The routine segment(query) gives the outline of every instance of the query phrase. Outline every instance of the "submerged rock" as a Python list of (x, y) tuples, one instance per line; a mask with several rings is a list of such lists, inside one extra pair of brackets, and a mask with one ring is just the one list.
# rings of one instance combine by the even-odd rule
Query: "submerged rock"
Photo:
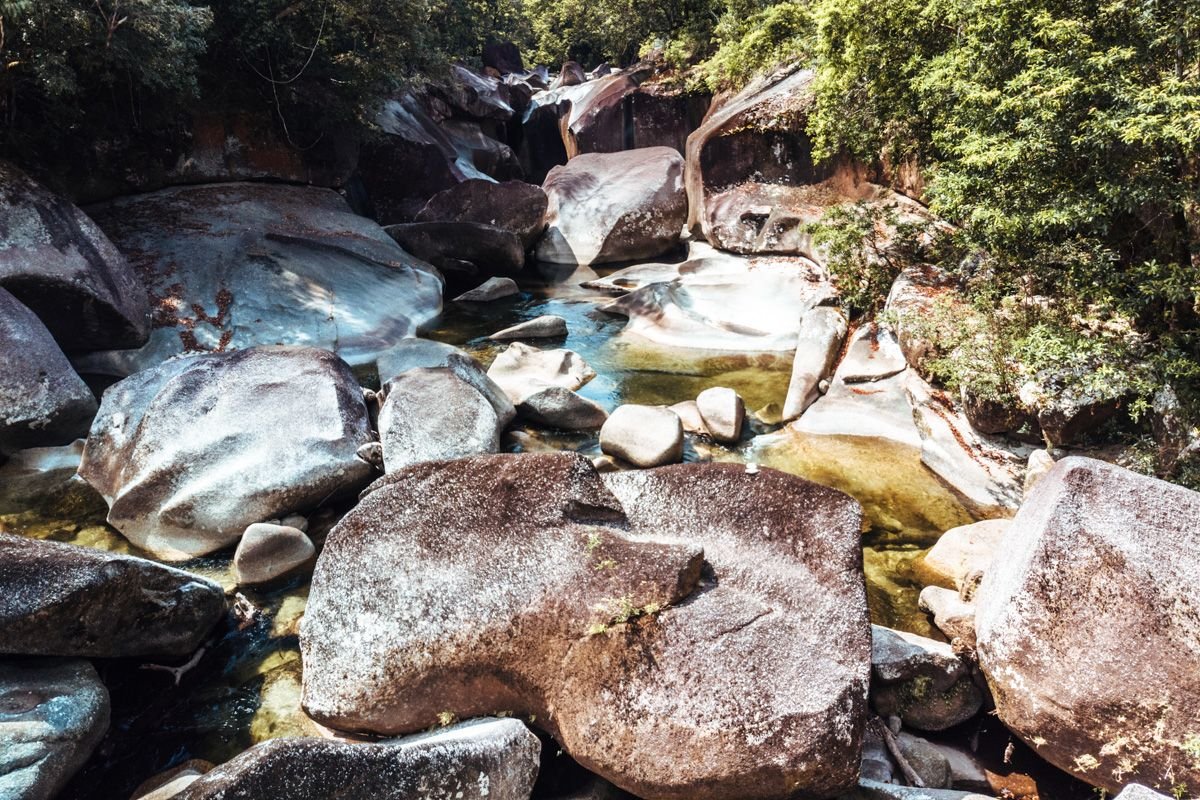
[(518, 286), (512, 278), (504, 277), (493, 277), (478, 286), (454, 298), (454, 302), (489, 302), (518, 294), (520, 291)]
[(110, 712), (109, 695), (92, 665), (85, 660), (35, 659), (0, 659), (0, 796), (8, 800), (52, 800), (89, 757), (108, 729)]
[(441, 311), (442, 278), (399, 247), (375, 222), (353, 213), (337, 192), (318, 188), (248, 183), (181, 187), (121, 199), (89, 209), (101, 227), (126, 254), (145, 283), (155, 311), (150, 341), (144, 348), (91, 354), (77, 361), (81, 371), (125, 376), (183, 352), (239, 349), (257, 345), (291, 344), (320, 346), (335, 351), (351, 364), (365, 364)]
[(546, 232), (535, 250), (540, 261), (583, 265), (655, 257), (669, 250), (679, 242), (687, 215), (687, 202), (683, 187), (683, 160), (676, 151), (661, 146), (617, 153), (585, 154), (551, 170), (542, 186), (549, 199)]
[(175, 800), (325, 800), (339, 795), (359, 800), (398, 800), (403, 797), (437, 800), (528, 800), (539, 768), (540, 742), (518, 719), (493, 719), (469, 722), (405, 739), (366, 744), (305, 737), (276, 739), (264, 742), (210, 771), (187, 786)]
[(1045, 759), (1094, 786), (1113, 792), (1134, 781), (1169, 791), (1180, 785), (1189, 794), (1200, 792), (1200, 769), (1195, 758), (1200, 715), (1200, 620), (1195, 588), (1200, 582), (1200, 533), (1194, 521), (1200, 517), (1200, 494), (1094, 460), (1072, 457), (1061, 460), (1033, 489), (1005, 535), (1004, 558), (994, 561), (978, 591), (976, 616), (980, 664), (991, 686), (1000, 719)]
[(681, 461), (683, 456), (683, 428), (679, 416), (665, 407), (628, 404), (617, 407), (600, 430), (600, 447), (603, 452), (641, 468), (656, 467)]
[(226, 610), (222, 587), (202, 577), (143, 559), (81, 547), (0, 533), (0, 654), (78, 656), (109, 658), (154, 655), (178, 656), (192, 654)]
[(567, 322), (563, 317), (555, 315), (542, 315), (494, 333), (488, 338), (498, 341), (518, 339), (545, 338), (556, 338), (565, 337), (568, 333)]
[(0, 467), (0, 514), (16, 513), (33, 508), (44, 507), (70, 499), (89, 505), (102, 505), (103, 501), (90, 486), (76, 476), (85, 442), (81, 439), (64, 446), (26, 449), (16, 452)]
[(181, 560), (218, 550), (236, 541), (249, 524), (308, 509), (340, 493), (353, 493), (370, 479), (371, 467), (356, 456), (357, 449), (373, 438), (362, 393), (348, 366), (330, 352), (313, 348), (258, 347), (227, 353), (216, 353), (173, 359), (117, 383), (106, 392), (85, 448), (80, 472), (109, 502), (108, 521), (135, 544), (167, 560)]
[(0, 161), (0, 288), (9, 291), (41, 318), (61, 347), (69, 352), (141, 346), (146, 340), (150, 330), (150, 310), (145, 289), (126, 260), (101, 229), (77, 207), (45, 189), (9, 163)]
[(872, 668), (875, 684), (872, 689), (871, 702), (876, 711), (884, 717), (897, 716), (908, 726), (922, 731), (941, 731), (970, 719), (982, 708), (983, 695), (972, 679), (970, 666), (954, 653), (950, 645), (913, 634), (873, 625)]
[(504, 707), (548, 730), (580, 764), (639, 796), (655, 798), (769, 798), (830, 796), (854, 783), (866, 700), (868, 645), (856, 503), (837, 492), (769, 470), (752, 476), (736, 465), (703, 465), (607, 476), (608, 488), (582, 455), (495, 455), (419, 466), (387, 476), (376, 484), (330, 534), (318, 565), (301, 631), (305, 708), (315, 719), (338, 728), (392, 734), (425, 728), (441, 715), (465, 717)]
[(4, 289), (0, 287), (0, 456), (27, 447), (67, 444), (85, 433), (97, 408), (95, 397), (78, 375), (38, 317)]

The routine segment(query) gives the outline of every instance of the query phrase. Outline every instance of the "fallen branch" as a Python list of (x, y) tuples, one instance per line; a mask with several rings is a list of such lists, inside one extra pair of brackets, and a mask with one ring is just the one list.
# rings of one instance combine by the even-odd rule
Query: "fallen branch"
[(887, 748), (909, 785), (918, 788), (927, 788), (924, 782), (905, 757), (900, 743), (896, 736), (882, 719), (874, 716), (873, 721)]
[(157, 664), (140, 664), (139, 669), (164, 672), (172, 674), (175, 686), (179, 686), (182, 676), (195, 667), (199, 662), (206, 651), (206, 647), (200, 647), (193, 655), (189, 661), (178, 667), (174, 667)]

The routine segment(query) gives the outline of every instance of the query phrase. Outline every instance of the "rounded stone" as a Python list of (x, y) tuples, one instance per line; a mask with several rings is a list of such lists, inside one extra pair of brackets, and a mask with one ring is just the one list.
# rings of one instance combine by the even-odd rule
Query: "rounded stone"
[(682, 461), (683, 451), (683, 430), (680, 418), (666, 407), (628, 404), (618, 407), (609, 417), (600, 430), (600, 445), (602, 452), (621, 459), (639, 467), (648, 468)]
[(315, 547), (305, 533), (293, 527), (268, 523), (256, 523), (247, 527), (234, 555), (234, 567), (239, 585), (254, 585), (268, 583), (284, 576), (307, 564), (315, 556)]
[(712, 438), (718, 442), (728, 444), (736, 442), (740, 439), (745, 415), (744, 401), (733, 389), (722, 387), (712, 387), (701, 392), (696, 399), (697, 410)]

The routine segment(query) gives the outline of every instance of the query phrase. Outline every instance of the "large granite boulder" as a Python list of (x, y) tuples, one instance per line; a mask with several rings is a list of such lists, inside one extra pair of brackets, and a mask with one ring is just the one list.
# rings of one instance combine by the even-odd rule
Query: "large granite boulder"
[(145, 289), (126, 260), (101, 229), (77, 207), (46, 190), (9, 163), (0, 161), (0, 288), (7, 289), (41, 318), (64, 350), (73, 351), (137, 347), (145, 342), (150, 330), (150, 309)]
[(95, 397), (75, 371), (47, 329), (35, 314), (4, 289), (0, 287), (0, 455), (28, 447), (66, 444), (85, 433), (97, 408)]
[(518, 273), (525, 264), (525, 248), (520, 238), (513, 232), (494, 225), (470, 221), (432, 222), (427, 221), (386, 226), (385, 230), (404, 250), (438, 267), (451, 282), (458, 284), (468, 282), (473, 285), (481, 279), (495, 274), (510, 275)]
[(785, 352), (796, 348), (802, 319), (814, 307), (832, 300), (836, 293), (825, 272), (809, 259), (794, 257), (749, 258), (718, 252), (704, 245), (693, 246), (688, 260), (678, 264), (638, 265), (614, 273), (603, 279), (586, 283), (588, 287), (623, 295), (602, 307), (605, 312), (629, 317), (622, 336), (669, 347), (737, 352)]
[(412, 467), (380, 479), (331, 533), (318, 564), (301, 630), (305, 710), (321, 723), (342, 729), (392, 734), (421, 730), (446, 714), (467, 717), (503, 708), (546, 729), (579, 763), (639, 796), (650, 798), (738, 798), (831, 797), (852, 785), (857, 772), (869, 668), (869, 637), (859, 544), (859, 508), (848, 496), (769, 469), (751, 475), (735, 465), (693, 465), (611, 477), (606, 485), (586, 458), (568, 453), (479, 457)]
[(442, 280), (429, 266), (406, 253), (374, 222), (353, 213), (341, 197), (328, 189), (245, 183), (175, 188), (122, 199), (89, 209), (99, 224), (126, 254), (144, 280), (154, 306), (154, 331), (144, 348), (91, 354), (78, 362), (82, 371), (125, 376), (183, 352), (228, 350), (263, 344), (303, 344), (335, 350), (352, 364), (370, 363), (377, 354), (440, 312)]
[(470, 222), (490, 225), (516, 234), (526, 250), (532, 247), (545, 228), (545, 217), (549, 201), (541, 187), (519, 181), (508, 181), (501, 183), (472, 178), (433, 195), (416, 217), (415, 222)]
[(310, 508), (338, 494), (353, 493), (369, 480), (371, 469), (355, 452), (373, 438), (362, 392), (348, 366), (329, 351), (294, 347), (257, 347), (226, 353), (212, 353), (172, 359), (123, 380), (107, 390), (85, 447), (80, 473), (109, 503), (108, 521), (135, 544), (166, 560), (181, 560), (212, 552), (235, 542), (248, 525)]
[(174, 800), (324, 800), (335, 797), (352, 797), (358, 800), (400, 800), (407, 798), (442, 800), (528, 800), (539, 770), (540, 741), (517, 719), (492, 719), (471, 721), (410, 738), (366, 744), (315, 738), (282, 738), (261, 743), (193, 781)]
[(0, 533), (0, 654), (106, 657), (160, 655), (177, 656), (191, 654), (224, 614), (226, 606), (222, 587), (202, 577), (139, 558), (109, 553), (98, 550)]
[(984, 696), (972, 678), (971, 665), (955, 653), (949, 644), (906, 632), (874, 625), (872, 639), (872, 671), (874, 682), (871, 694), (871, 703), (875, 710), (884, 717), (897, 716), (907, 726), (926, 731), (941, 731), (959, 724), (973, 717), (982, 707)]
[(107, 731), (110, 712), (109, 695), (91, 663), (84, 660), (34, 659), (0, 659), (0, 796), (8, 800), (52, 800), (90, 755)]
[(1200, 700), (1200, 609), (1195, 588), (1200, 580), (1200, 494), (1094, 460), (1072, 457), (1062, 460), (1032, 489), (1004, 537), (1004, 558), (994, 559), (978, 591), (976, 619), (979, 661), (991, 687), (1000, 719), (1045, 759), (1094, 786), (1113, 792), (1134, 781), (1170, 793), (1179, 786), (1186, 795), (1200, 793)]
[(687, 200), (683, 187), (683, 160), (676, 151), (661, 146), (617, 153), (585, 154), (551, 170), (542, 186), (549, 199), (546, 233), (536, 247), (537, 258), (545, 262), (583, 265), (654, 257), (667, 252), (679, 242), (687, 212)]

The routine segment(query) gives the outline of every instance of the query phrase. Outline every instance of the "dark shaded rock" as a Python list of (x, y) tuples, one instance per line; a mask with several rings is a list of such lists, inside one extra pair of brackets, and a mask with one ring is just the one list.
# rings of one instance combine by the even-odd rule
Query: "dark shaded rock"
[(488, 119), (504, 121), (512, 117), (514, 111), (508, 100), (508, 86), (498, 79), (475, 73), (465, 67), (456, 64), (451, 66), (446, 80), (434, 84), (430, 87), (432, 92), (447, 103), (453, 111), (472, 119)]
[(353, 364), (371, 363), (377, 354), (440, 312), (442, 281), (428, 266), (406, 253), (373, 222), (352, 212), (341, 197), (327, 189), (247, 183), (177, 188), (119, 200), (90, 210), (143, 277), (154, 305), (154, 328), (149, 344), (140, 349), (92, 354), (78, 361), (81, 371), (125, 376), (182, 352), (222, 351), (262, 344), (304, 344), (333, 349)]
[(568, 335), (567, 323), (564, 318), (556, 315), (543, 315), (517, 324), (492, 334), (489, 338), (496, 341), (502, 341), (519, 339), (560, 338)]
[(204, 578), (143, 559), (55, 542), (36, 540), (0, 533), (0, 654), (106, 657), (157, 655), (186, 655), (193, 652), (226, 610), (222, 587)]
[(532, 247), (545, 228), (548, 199), (541, 187), (519, 181), (509, 181), (501, 183), (475, 179), (462, 182), (433, 196), (416, 217), (416, 222), (471, 222), (489, 225), (517, 234), (526, 250)]
[(502, 74), (523, 72), (525, 68), (519, 48), (512, 41), (493, 41), (484, 46), (482, 56), (482, 63), (497, 70)]
[(572, 86), (581, 84), (588, 80), (585, 72), (581, 65), (574, 61), (565, 61), (561, 67), (559, 76), (556, 82), (558, 86)]
[(0, 456), (27, 447), (65, 444), (85, 434), (97, 407), (95, 397), (75, 371), (47, 329), (35, 314), (4, 289), (0, 287)]
[[(317, 719), (338, 728), (394, 733), (423, 728), (444, 711), (464, 717), (501, 706), (546, 728), (580, 764), (640, 796), (659, 798), (832, 796), (855, 781), (866, 696), (868, 646), (857, 505), (844, 495), (768, 469), (750, 476), (738, 465), (710, 465), (610, 476), (609, 486), (630, 508), (629, 522), (588, 461), (577, 454), (487, 456), (415, 467), (380, 479), (330, 535), (316, 573), (301, 631), (305, 708)], [(744, 669), (750, 653), (758, 668)], [(702, 578), (704, 560), (714, 574)]]
[(108, 521), (135, 544), (167, 560), (180, 560), (212, 552), (235, 542), (249, 524), (308, 509), (336, 495), (355, 492), (370, 478), (371, 467), (356, 456), (357, 449), (372, 439), (364, 397), (348, 366), (330, 352), (313, 348), (259, 347), (227, 353), (206, 354), (174, 359), (121, 381), (107, 390), (85, 447), (80, 473), (109, 503)]
[(541, 745), (535, 736), (514, 718), (473, 721), (406, 739), (364, 744), (313, 738), (274, 739), (260, 744), (208, 772), (185, 789), (175, 800), (325, 800), (336, 797), (352, 797), (358, 800), (484, 800), (528, 800), (537, 775)]
[(965, 721), (975, 715), (982, 707), (983, 695), (972, 679), (970, 666), (957, 655), (948, 644), (905, 632), (874, 625), (872, 640), (872, 668), (874, 680), (871, 695), (872, 706), (884, 717), (897, 716), (908, 726), (925, 731), (941, 731)]
[(670, 148), (656, 147), (618, 153), (585, 154), (551, 170), (542, 186), (549, 198), (546, 232), (536, 249), (538, 259), (552, 263), (587, 264), (648, 258), (663, 254), (678, 244), (687, 214), (687, 200), (683, 190), (683, 159)]
[(64, 350), (75, 351), (136, 347), (144, 343), (150, 332), (150, 310), (145, 289), (123, 256), (103, 232), (79, 208), (46, 190), (9, 163), (0, 162), (0, 288), (6, 289), (41, 318)]
[(1083, 373), (1089, 368), (1073, 368), (1072, 372), (1049, 370), (1039, 374), (1036, 379), (1021, 387), (1019, 397), (1025, 406), (1035, 411), (1037, 423), (1049, 445), (1058, 446), (1074, 443), (1116, 415), (1124, 405), (1124, 398), (1111, 396), (1107, 390), (1084, 386)]
[(517, 407), (518, 415), (535, 425), (558, 430), (594, 430), (600, 428), (608, 417), (607, 412), (598, 404), (581, 396), (566, 388), (554, 386), (542, 389), (524, 397)]
[(513, 279), (505, 277), (493, 277), (476, 287), (454, 298), (454, 302), (489, 302), (520, 294), (520, 289)]
[(457, 281), (469, 280), (492, 275), (513, 275), (524, 269), (525, 249), (519, 237), (510, 231), (487, 224), (461, 221), (457, 222), (419, 222), (388, 226), (385, 230), (399, 245), (412, 254), (441, 268)]
[(648, 69), (641, 67), (610, 75), (606, 72), (585, 84), (564, 91), (562, 95), (572, 106), (562, 122), (562, 135), (568, 156), (594, 152), (615, 152), (651, 147), (670, 147), (683, 155), (688, 135), (700, 125), (711, 101), (708, 94), (683, 90), (665, 83), (649, 80)]
[(92, 665), (84, 660), (32, 659), (0, 659), (0, 796), (8, 800), (51, 800), (88, 758), (108, 729), (110, 711), (108, 693)]
[(1181, 785), (1186, 795), (1200, 792), (1200, 768), (1195, 760), (1196, 731), (1200, 731), (1200, 619), (1195, 588), (1200, 578), (1199, 493), (1097, 461), (1070, 456), (1058, 462), (1032, 489), (1005, 536), (1005, 558), (994, 559), (977, 594), (976, 623), (980, 664), (989, 681), (1000, 719), (1043, 758), (1094, 786), (1114, 792), (1135, 781), (1168, 792)]
[(524, 178), (524, 171), (516, 154), (508, 144), (497, 138), (506, 135), (498, 122), (481, 122), (459, 119), (449, 119), (441, 122), (440, 126), (454, 148), (460, 163), (465, 165), (463, 173), (469, 175), (468, 179), (490, 178), (499, 181), (520, 180)]

